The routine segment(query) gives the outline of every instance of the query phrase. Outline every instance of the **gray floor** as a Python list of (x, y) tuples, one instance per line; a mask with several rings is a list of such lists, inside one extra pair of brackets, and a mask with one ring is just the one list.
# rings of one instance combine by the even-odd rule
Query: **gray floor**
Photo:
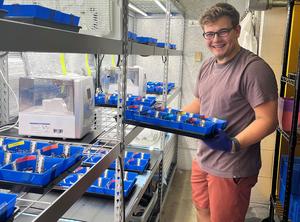
[[(170, 189), (161, 217), (161, 222), (196, 222), (196, 217), (194, 208), (192, 204), (191, 198), (190, 177), (190, 171), (185, 171), (177, 170), (175, 174), (174, 179), (171, 185)], [(268, 202), (260, 202), (255, 200), (258, 198), (251, 198), (251, 202), (250, 205), (245, 222), (259, 222), (268, 216)], [(255, 197), (255, 189), (253, 194), (251, 195)]]

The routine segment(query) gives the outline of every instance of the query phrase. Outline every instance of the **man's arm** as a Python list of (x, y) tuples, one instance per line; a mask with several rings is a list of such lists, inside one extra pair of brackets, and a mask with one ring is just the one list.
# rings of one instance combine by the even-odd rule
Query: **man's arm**
[(195, 113), (199, 113), (200, 111), (200, 102), (199, 98), (194, 98), (194, 100), (189, 104), (188, 104), (182, 108), (182, 111), (186, 112)]
[(273, 132), (276, 128), (278, 123), (277, 112), (277, 99), (275, 102), (275, 100), (260, 105), (254, 108), (255, 114), (255, 120), (247, 127), (237, 135), (235, 137), (239, 142), (242, 149), (247, 147), (260, 141), (265, 137)]

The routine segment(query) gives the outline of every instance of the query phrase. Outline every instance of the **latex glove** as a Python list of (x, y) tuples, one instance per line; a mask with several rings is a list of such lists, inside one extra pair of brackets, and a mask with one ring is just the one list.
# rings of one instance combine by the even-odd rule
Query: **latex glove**
[(232, 148), (232, 143), (233, 145), (232, 139), (222, 130), (218, 130), (214, 137), (205, 139), (203, 139), (203, 142), (210, 148), (216, 150), (228, 152), (231, 152)]

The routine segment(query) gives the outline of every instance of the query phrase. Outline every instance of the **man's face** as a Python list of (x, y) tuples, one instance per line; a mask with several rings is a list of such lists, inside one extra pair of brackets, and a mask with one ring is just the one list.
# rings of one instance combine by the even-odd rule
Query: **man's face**
[[(217, 21), (205, 24), (203, 28), (204, 33), (206, 33), (205, 38), (206, 36), (205, 41), (207, 46), (210, 50), (216, 57), (219, 63), (220, 62), (225, 62), (232, 58), (235, 54), (237, 49), (239, 48), (238, 39), (238, 38), (240, 34), (240, 26), (233, 27), (233, 26), (230, 19), (226, 16), (223, 17), (219, 18)], [(219, 32), (216, 35), (215, 32)]]

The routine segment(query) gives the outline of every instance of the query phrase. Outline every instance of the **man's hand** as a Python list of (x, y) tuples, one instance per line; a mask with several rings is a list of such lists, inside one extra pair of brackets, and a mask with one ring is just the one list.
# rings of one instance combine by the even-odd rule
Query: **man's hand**
[[(228, 152), (232, 152), (233, 150), (233, 146), (234, 144), (232, 138), (231, 138), (222, 130), (218, 130), (215, 136), (211, 138), (203, 139), (203, 142), (210, 148), (216, 150)], [(235, 150), (233, 151), (237, 151), (239, 150)]]

